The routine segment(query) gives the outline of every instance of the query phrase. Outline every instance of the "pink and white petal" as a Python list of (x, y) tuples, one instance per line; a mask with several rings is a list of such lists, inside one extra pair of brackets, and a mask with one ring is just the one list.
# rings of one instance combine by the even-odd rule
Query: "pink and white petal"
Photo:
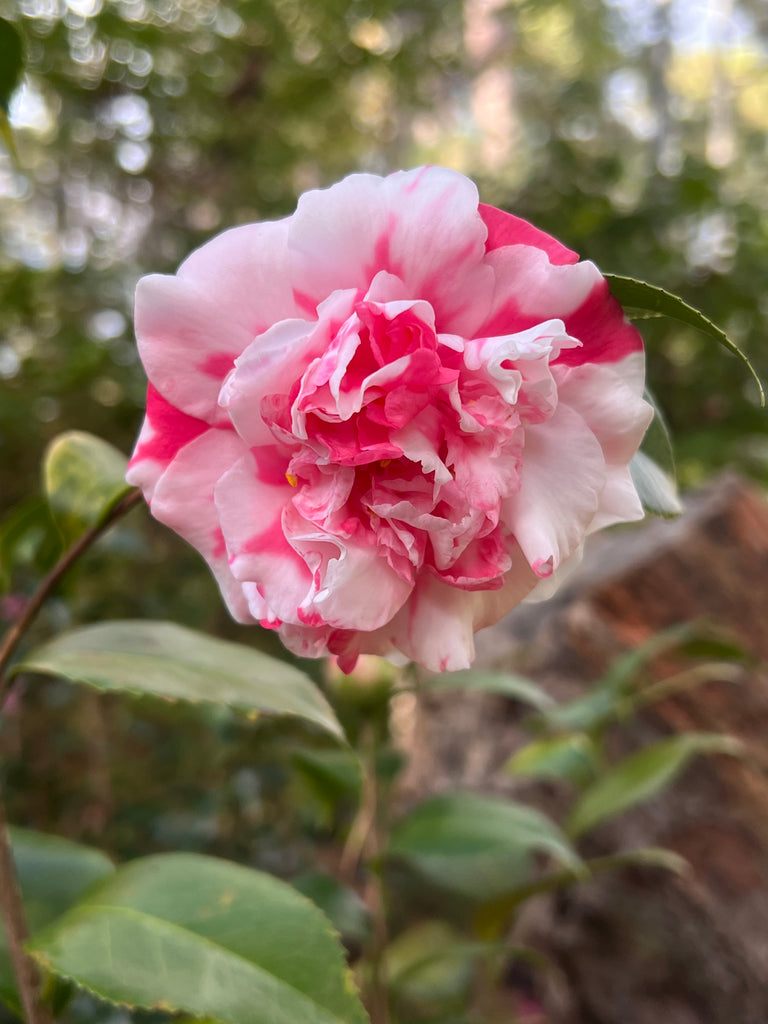
[(294, 299), (289, 270), (288, 237), (290, 217), (279, 221), (255, 223), (233, 228), (223, 232), (192, 253), (179, 268), (178, 277), (215, 302), (223, 320), (241, 325), (253, 337), (280, 320), (298, 317), (301, 313)]
[(616, 363), (592, 364), (569, 368), (558, 366), (554, 368), (561, 403), (569, 406), (579, 413), (600, 442), (607, 462), (619, 465), (628, 463), (639, 447), (653, 416), (653, 408), (643, 399), (644, 357), (640, 351)]
[[(390, 624), (381, 631), (393, 646), (411, 660), (431, 671), (439, 672), (459, 670), (470, 666), (474, 658), (475, 605), (474, 594), (443, 583), (433, 576), (425, 574), (420, 577), (409, 600)], [(366, 653), (381, 653), (369, 650), (367, 643), (363, 648)]]
[(617, 466), (609, 463), (606, 467), (606, 484), (601, 494), (597, 511), (586, 532), (590, 534), (605, 527), (619, 523), (639, 521), (644, 517), (644, 511), (628, 466), (624, 465)]
[(531, 567), (541, 577), (549, 576), (576, 550), (597, 511), (600, 497), (606, 482), (606, 469), (602, 448), (578, 412), (560, 404), (550, 419), (526, 428), (519, 491), (502, 503), (502, 520), (514, 535)]
[(608, 282), (604, 279), (591, 292), (579, 308), (565, 318), (567, 332), (582, 342), (581, 348), (563, 351), (558, 361), (566, 365), (579, 365), (587, 362), (612, 363), (643, 354), (643, 340), (636, 327), (628, 321), (621, 306), (610, 292)]
[(314, 590), (302, 607), (302, 619), (313, 625), (327, 624), (339, 629), (348, 629), (371, 632), (391, 620), (409, 596), (412, 586), (396, 574), (380, 554), (372, 537), (370, 543), (331, 535), (296, 515), (290, 513), (285, 516), (286, 534), (292, 547), (299, 552), (314, 574)]
[(262, 416), (262, 399), (273, 394), (288, 394), (296, 380), (300, 378), (306, 364), (322, 346), (323, 340), (321, 326), (304, 320), (286, 320), (275, 325), (248, 345), (235, 362), (234, 368), (220, 388), (219, 403), (243, 439), (251, 446), (263, 446), (274, 442), (271, 426)]
[(546, 252), (525, 245), (514, 245), (491, 251), (485, 260), (495, 273), (495, 286), (492, 305), (487, 319), (477, 334), (488, 337), (510, 334), (526, 330), (541, 322), (556, 319), (565, 321), (565, 332), (581, 341), (580, 335), (571, 329), (567, 318), (583, 307), (595, 290), (601, 294), (605, 281), (596, 266), (588, 261), (567, 265), (552, 266)]
[(260, 593), (275, 616), (285, 622), (301, 623), (298, 610), (312, 589), (312, 575), (303, 560), (287, 541), (283, 527), (283, 516), (294, 491), (285, 481), (282, 485), (267, 481), (274, 479), (271, 469), (266, 480), (261, 478), (258, 462), (252, 452), (247, 452), (223, 475), (216, 485), (214, 497), (229, 558), (229, 565), (233, 575), (238, 581), (255, 583)]
[(136, 288), (135, 327), (140, 355), (150, 382), (173, 405), (190, 415), (204, 420), (212, 425), (219, 425), (227, 419), (218, 406), (218, 396), (222, 381), (234, 365), (234, 361), (252, 341), (253, 334), (235, 319), (230, 319), (212, 295), (203, 292), (194, 284), (173, 276), (151, 275), (140, 280)]
[(510, 556), (512, 560), (512, 568), (506, 573), (502, 587), (496, 590), (474, 592), (472, 596), (474, 604), (474, 630), (478, 631), (496, 623), (526, 599), (540, 585), (545, 582), (531, 568), (519, 547), (515, 543), (510, 550)]
[(577, 253), (569, 249), (556, 239), (523, 219), (494, 207), (480, 203), (479, 208), (480, 214), (488, 230), (486, 249), (488, 253), (502, 247), (521, 244), (530, 246), (544, 251), (553, 265), (574, 264), (580, 259)]
[(474, 184), (458, 173), (441, 168), (428, 167), (380, 178), (372, 175), (352, 175), (326, 191), (311, 191), (302, 196), (291, 222), (289, 242), (294, 285), (304, 308), (311, 313), (319, 301), (338, 288), (367, 288), (381, 270), (403, 280), (409, 297), (426, 299), (434, 309), (441, 330), (466, 335), (474, 333), (486, 314), (493, 287), (493, 274), (483, 263), (487, 231), (478, 213), (478, 196)]
[(141, 488), (147, 500), (151, 501), (156, 484), (162, 474), (181, 449), (209, 429), (209, 424), (184, 413), (174, 407), (150, 384), (147, 390), (146, 414), (126, 475), (127, 482)]
[(214, 502), (214, 489), (219, 477), (244, 454), (245, 447), (235, 432), (210, 429), (182, 448), (157, 482), (151, 504), (151, 510), (154, 517), (175, 531), (199, 551), (212, 569), (231, 613), (239, 622), (253, 622), (243, 590), (230, 571), (225, 547)]

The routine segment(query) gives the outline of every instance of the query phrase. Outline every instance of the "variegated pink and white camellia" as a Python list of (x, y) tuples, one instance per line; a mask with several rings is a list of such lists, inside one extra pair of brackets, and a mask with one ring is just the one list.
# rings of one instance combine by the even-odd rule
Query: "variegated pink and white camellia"
[(525, 221), (480, 203), (474, 183), (453, 171), (432, 167), (387, 176), (353, 175), (328, 190), (307, 192), (290, 218), (229, 229), (192, 254), (174, 276), (151, 275), (139, 281), (135, 331), (150, 384), (146, 417), (129, 469), (129, 480), (143, 488), (154, 515), (193, 544), (211, 565), (233, 617), (276, 629), (289, 649), (306, 657), (332, 653), (348, 671), (361, 653), (399, 653), (433, 670), (457, 670), (472, 662), (474, 631), (495, 622), (580, 551), (585, 535), (610, 524), (642, 518), (641, 506), (628, 469), (653, 413), (643, 399), (643, 346), (597, 268)]

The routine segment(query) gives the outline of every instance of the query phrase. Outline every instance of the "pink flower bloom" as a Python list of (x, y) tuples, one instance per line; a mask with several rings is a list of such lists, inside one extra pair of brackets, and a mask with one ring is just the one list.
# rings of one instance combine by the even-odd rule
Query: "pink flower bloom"
[(627, 467), (653, 414), (642, 398), (644, 367), (642, 344), (596, 267), (523, 220), (480, 203), (473, 183), (456, 172), (434, 167), (382, 177), (355, 174), (328, 190), (306, 193), (289, 219), (232, 228), (193, 253), (174, 276), (152, 275), (139, 281), (135, 331), (150, 383), (146, 416), (127, 478), (144, 489), (154, 515), (193, 544), (209, 562), (234, 618), (276, 629), (289, 649), (304, 656), (336, 655), (347, 670), (361, 653), (400, 653), (433, 670), (455, 670), (470, 665), (475, 631), (498, 620), (579, 552), (586, 535), (609, 524), (642, 518), (642, 510)]

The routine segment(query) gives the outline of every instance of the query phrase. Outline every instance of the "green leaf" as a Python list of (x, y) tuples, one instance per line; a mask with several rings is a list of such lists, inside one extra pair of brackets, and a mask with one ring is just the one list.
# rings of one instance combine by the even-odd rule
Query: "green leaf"
[(739, 741), (729, 736), (705, 733), (690, 733), (664, 740), (643, 749), (620, 762), (583, 793), (569, 815), (567, 829), (569, 835), (576, 837), (605, 821), (654, 796), (670, 783), (679, 772), (698, 754), (711, 753), (739, 754), (741, 747)]
[(701, 312), (671, 293), (657, 286), (628, 277), (606, 274), (611, 292), (621, 305), (674, 319), (693, 327), (712, 337), (743, 361), (757, 384), (761, 406), (765, 406), (765, 395), (762, 382), (747, 356), (742, 351), (727, 335), (724, 331), (713, 323)]
[(688, 861), (673, 851), (657, 847), (643, 847), (583, 861), (577, 871), (566, 868), (547, 874), (479, 908), (474, 917), (475, 933), (489, 940), (501, 937), (508, 931), (510, 921), (520, 906), (527, 900), (539, 894), (554, 892), (572, 885), (590, 880), (594, 876), (628, 867), (657, 869), (682, 874), (689, 869)]
[(12, 673), (31, 672), (57, 676), (107, 691), (119, 691), (185, 701), (223, 704), (254, 717), (260, 713), (293, 716), (318, 726), (343, 740), (344, 734), (330, 706), (310, 678), (297, 668), (254, 649), (238, 644), (213, 638), (170, 622), (126, 620), (98, 624), (66, 632), (32, 651), (12, 668)]
[(667, 517), (679, 515), (683, 509), (678, 493), (676, 468), (670, 432), (664, 417), (652, 394), (646, 389), (644, 397), (654, 410), (654, 416), (644, 437), (641, 449), (630, 462), (632, 477), (645, 511)]
[(630, 473), (639, 497), (645, 511), (667, 518), (674, 518), (682, 513), (683, 507), (678, 494), (676, 483), (661, 467), (642, 451), (637, 451), (630, 462)]
[(127, 458), (111, 445), (97, 437), (80, 431), (71, 431), (60, 435), (51, 442), (45, 454), (43, 466), (44, 488), (52, 511), (65, 539), (71, 542), (87, 529), (99, 525), (119, 500), (132, 489), (125, 481)]
[[(114, 865), (101, 851), (57, 837), (11, 826), (9, 833), (28, 923), (32, 930), (46, 926), (71, 906), (89, 887), (114, 871)], [(7, 949), (4, 930), (0, 924), (0, 997), (15, 1013), (20, 1010), (14, 975)]]
[(343, 885), (333, 876), (320, 872), (311, 872), (294, 879), (292, 883), (296, 889), (318, 906), (345, 940), (360, 943), (364, 942), (371, 933), (371, 919), (368, 907), (354, 889)]
[(498, 798), (469, 794), (453, 794), (433, 798), (415, 807), (392, 831), (386, 855), (403, 861), (437, 886), (476, 900), (489, 900), (530, 879), (536, 854), (546, 853), (559, 863), (576, 868), (580, 862), (578, 856), (555, 824), (540, 812), (522, 804)]
[(591, 689), (581, 696), (544, 713), (543, 718), (549, 728), (562, 732), (591, 731), (602, 727), (619, 716), (627, 710), (623, 698), (635, 682), (640, 672), (658, 656), (671, 650), (684, 649), (695, 638), (701, 636), (701, 624), (685, 623), (676, 625), (654, 635), (646, 641), (616, 658), (611, 664), (603, 677)]
[(345, 961), (343, 949), (324, 914), (291, 886), (264, 873), (229, 862), (193, 854), (170, 854), (147, 857), (127, 865), (49, 928), (31, 939), (28, 947), (40, 966), (111, 1002), (145, 1009), (178, 1011), (231, 1024), (360, 1024), (367, 1021)]
[(12, 22), (0, 18), (0, 109), (7, 116), (12, 95), (19, 83), (23, 71), (24, 59), (24, 50), (21, 36), (17, 28)]
[(497, 694), (511, 698), (541, 710), (554, 706), (554, 700), (539, 684), (527, 678), (514, 674), (469, 669), (432, 676), (426, 680), (425, 685), (429, 690), (472, 690)]
[(384, 963), (389, 988), (393, 995), (408, 1006), (431, 1012), (430, 1016), (437, 1010), (464, 1004), (472, 986), (477, 961), (497, 950), (493, 945), (466, 941), (460, 931), (446, 922), (437, 920), (427, 920), (414, 925), (399, 934), (385, 950)]
[(596, 762), (594, 745), (591, 739), (583, 733), (561, 735), (532, 742), (520, 749), (507, 763), (505, 767), (508, 772), (523, 777), (554, 779), (567, 779), (578, 785), (594, 775)]

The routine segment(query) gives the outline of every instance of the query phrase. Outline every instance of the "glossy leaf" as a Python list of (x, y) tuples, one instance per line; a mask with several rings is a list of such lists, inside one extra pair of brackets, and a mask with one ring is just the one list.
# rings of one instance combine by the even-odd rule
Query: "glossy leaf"
[(553, 699), (538, 683), (525, 677), (510, 673), (468, 669), (454, 672), (435, 675), (426, 680), (427, 689), (436, 691), (447, 690), (472, 690), (496, 694), (511, 698), (541, 710), (555, 705)]
[(152, 856), (127, 865), (28, 945), (40, 966), (111, 1002), (152, 1010), (178, 1011), (231, 1024), (360, 1024), (367, 1021), (345, 962), (343, 949), (325, 916), (291, 886), (268, 875), (227, 861), (190, 854)]
[(65, 539), (71, 541), (85, 530), (101, 523), (116, 503), (132, 489), (125, 481), (127, 458), (111, 445), (97, 437), (80, 431), (70, 431), (55, 438), (48, 447), (44, 459), (44, 488), (53, 513)]
[[(32, 931), (44, 927), (68, 909), (88, 888), (114, 871), (113, 863), (101, 851), (58, 837), (11, 826), (9, 833), (28, 923)], [(0, 998), (17, 1013), (20, 1009), (14, 976), (6, 944), (4, 932), (0, 924)]]
[(440, 887), (476, 900), (489, 900), (530, 879), (533, 871), (535, 854), (545, 853), (559, 863), (576, 868), (581, 861), (558, 827), (538, 810), (509, 800), (471, 794), (452, 794), (434, 798), (417, 806), (393, 828), (386, 853), (390, 857), (406, 862), (421, 875)]
[(340, 738), (343, 732), (329, 704), (309, 677), (293, 666), (243, 645), (212, 638), (173, 623), (138, 620), (128, 620), (97, 624), (62, 634), (32, 651), (14, 667), (13, 673), (32, 672), (57, 676), (107, 691), (119, 691), (185, 701), (224, 704), (253, 716), (261, 713), (294, 716), (318, 726)]
[(741, 748), (739, 741), (729, 736), (704, 733), (689, 733), (664, 740), (643, 749), (620, 762), (584, 792), (572, 810), (567, 823), (567, 831), (572, 836), (578, 836), (607, 820), (654, 796), (667, 786), (696, 755), (706, 753), (737, 754)]
[(758, 387), (761, 405), (765, 406), (765, 396), (762, 382), (748, 358), (723, 330), (710, 321), (703, 313), (686, 303), (679, 297), (657, 286), (629, 277), (605, 274), (612, 293), (622, 306), (641, 310), (656, 316), (665, 316), (694, 327), (718, 341), (723, 346), (742, 360), (750, 372)]
[(584, 781), (594, 774), (595, 764), (595, 750), (591, 739), (582, 733), (560, 735), (532, 742), (522, 748), (507, 762), (506, 769), (513, 774), (523, 777), (554, 779), (567, 779), (577, 784)]

